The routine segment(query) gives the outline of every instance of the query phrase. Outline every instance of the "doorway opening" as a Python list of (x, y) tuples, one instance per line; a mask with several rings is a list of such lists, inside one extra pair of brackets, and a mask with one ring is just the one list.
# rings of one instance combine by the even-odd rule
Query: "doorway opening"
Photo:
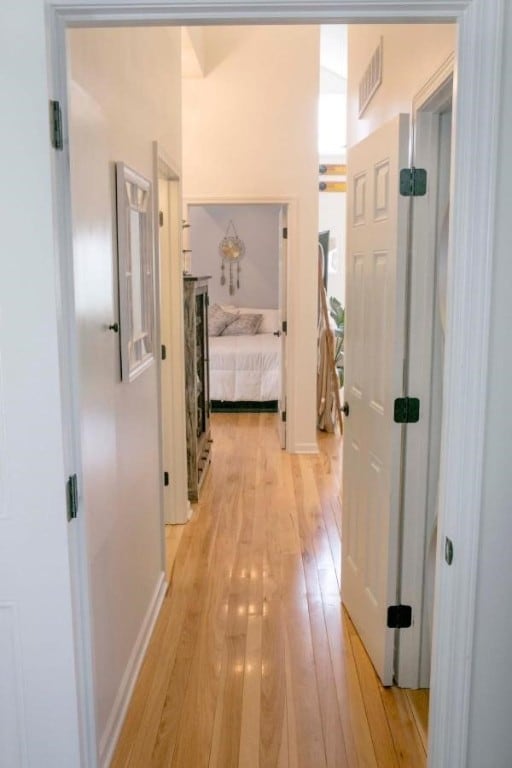
[[(209, 275), (209, 295), (210, 315), (216, 312), (221, 316), (209, 324), (209, 382), (212, 412), (267, 412), (279, 414), (275, 422), (285, 412), (286, 314), (286, 242), (290, 235), (287, 223), (289, 206), (281, 201), (207, 201), (186, 201), (186, 218), (190, 226), (188, 233), (189, 270), (194, 274)], [(219, 252), (229, 230), (241, 240), (243, 253), (236, 256), (236, 262)]]

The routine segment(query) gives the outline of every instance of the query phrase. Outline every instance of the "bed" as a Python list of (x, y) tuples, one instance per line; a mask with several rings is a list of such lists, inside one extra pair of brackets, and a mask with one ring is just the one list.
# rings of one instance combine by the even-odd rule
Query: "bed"
[[(281, 340), (277, 334), (279, 327), (279, 311), (271, 309), (239, 308), (214, 305), (209, 308), (209, 351), (210, 397), (213, 410), (277, 410), (277, 402), (280, 396), (281, 376)], [(250, 318), (261, 317), (252, 322)]]

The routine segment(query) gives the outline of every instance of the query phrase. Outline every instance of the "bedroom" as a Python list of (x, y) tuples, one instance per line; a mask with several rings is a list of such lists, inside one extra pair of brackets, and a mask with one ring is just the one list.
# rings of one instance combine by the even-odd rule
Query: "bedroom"
[[(209, 275), (209, 350), (210, 398), (213, 411), (259, 411), (276, 412), (281, 398), (281, 332), (282, 324), (279, 293), (280, 281), (279, 271), (284, 208), (280, 205), (243, 203), (215, 205), (186, 202), (188, 228), (186, 237), (190, 252), (190, 271), (197, 275)], [(227, 242), (238, 246), (235, 258), (221, 254), (221, 246)]]

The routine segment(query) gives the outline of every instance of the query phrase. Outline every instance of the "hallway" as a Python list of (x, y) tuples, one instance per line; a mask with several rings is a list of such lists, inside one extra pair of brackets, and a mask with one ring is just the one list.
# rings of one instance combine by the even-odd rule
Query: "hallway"
[(419, 768), (426, 765), (424, 735), (417, 729), (408, 695), (399, 689), (382, 689), (359, 639), (340, 602), (340, 518), (339, 485), (341, 458), (339, 438), (319, 434), (320, 455), (291, 455), (280, 451), (275, 414), (213, 414), (213, 461), (192, 520), (186, 527), (167, 528), (170, 545), (177, 544), (169, 588), (140, 674), (112, 764), (113, 768), (237, 768), (336, 768), (366, 766)]

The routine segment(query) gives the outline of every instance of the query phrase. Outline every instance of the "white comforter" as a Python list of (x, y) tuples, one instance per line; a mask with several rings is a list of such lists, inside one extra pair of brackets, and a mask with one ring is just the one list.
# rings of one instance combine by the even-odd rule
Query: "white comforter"
[(210, 395), (210, 400), (245, 401), (263, 402), (280, 399), (280, 362), (281, 340), (272, 333), (262, 333), (253, 335), (209, 337)]

